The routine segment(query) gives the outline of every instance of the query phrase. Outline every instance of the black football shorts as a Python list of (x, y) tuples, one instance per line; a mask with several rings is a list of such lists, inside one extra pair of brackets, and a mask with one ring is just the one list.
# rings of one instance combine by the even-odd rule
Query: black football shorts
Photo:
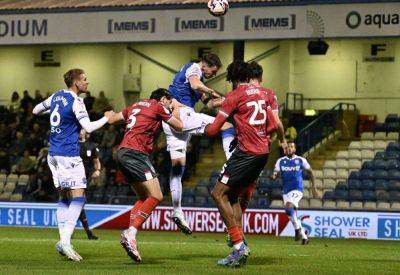
[(122, 148), (118, 150), (117, 157), (117, 162), (118, 166), (121, 170), (125, 177), (130, 183), (143, 182), (156, 178), (157, 174), (154, 168), (151, 163), (148, 155), (142, 152), (134, 150), (127, 148)]

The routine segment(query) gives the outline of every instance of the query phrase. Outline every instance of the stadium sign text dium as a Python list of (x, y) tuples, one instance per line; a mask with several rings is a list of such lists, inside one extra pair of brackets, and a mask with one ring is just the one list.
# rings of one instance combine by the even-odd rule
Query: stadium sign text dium
[[(394, 240), (400, 240), (400, 214), (371, 212), (323, 211), (299, 211), (299, 217), (303, 226), (312, 237), (337, 238), (389, 239)], [(22, 203), (0, 203), (0, 226), (50, 227), (57, 227), (56, 210), (56, 204)], [(293, 228), (287, 216), (283, 210), (260, 210), (250, 209), (243, 215), (243, 229), (246, 234), (262, 234), (280, 236), (294, 236)], [(131, 206), (119, 205), (89, 205), (85, 206), (88, 219), (94, 228), (121, 229), (128, 227)], [(214, 208), (184, 208), (184, 212), (187, 221), (194, 232), (224, 232), (224, 225), (218, 210)], [(171, 218), (173, 211), (172, 207), (157, 207), (143, 226), (143, 230), (160, 231), (177, 231), (176, 224), (172, 222)]]
[(393, 2), (375, 4), (371, 3), (324, 5), (283, 6), (244, 8), (233, 8), (223, 17), (217, 18), (210, 15), (206, 9), (151, 10), (109, 11), (62, 13), (4, 14), (0, 16), (0, 45), (15, 44), (46, 44), (69, 43), (122, 42), (179, 41), (257, 39), (282, 39), (336, 37), (375, 37), (400, 36), (400, 3)]

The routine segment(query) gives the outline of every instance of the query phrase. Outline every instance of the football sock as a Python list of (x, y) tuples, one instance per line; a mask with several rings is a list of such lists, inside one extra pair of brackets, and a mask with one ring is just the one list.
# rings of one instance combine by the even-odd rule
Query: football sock
[(60, 238), (61, 243), (64, 243), (66, 241), (65, 236), (65, 230), (64, 230), (69, 206), (70, 202), (68, 199), (60, 199), (57, 206), (57, 209), (56, 213), (58, 226)]
[(171, 196), (173, 207), (175, 211), (182, 211), (181, 205), (182, 191), (182, 178), (184, 173), (185, 167), (186, 166), (177, 165), (172, 167), (170, 175), (170, 184)]
[(229, 159), (232, 154), (233, 150), (232, 152), (229, 152), (229, 148), (232, 141), (235, 137), (235, 130), (233, 127), (225, 130), (221, 131), (222, 141), (223, 149), (225, 153), (226, 157), (226, 159)]
[(71, 202), (68, 209), (65, 225), (65, 238), (66, 244), (70, 244), (70, 241), (71, 237), (76, 225), (76, 223), (82, 210), (85, 203), (85, 197), (81, 196), (83, 197), (76, 197), (72, 198)]
[(289, 216), (292, 223), (295, 229), (296, 230), (302, 227), (301, 226), (301, 225), (297, 217), (296, 210), (295, 212), (294, 208), (285, 208), (285, 211), (288, 216)]
[(159, 200), (154, 197), (148, 197), (142, 204), (139, 208), (135, 217), (132, 223), (132, 228), (133, 226), (136, 230), (140, 229), (142, 225), (150, 215), (151, 213), (159, 203)]
[(133, 222), (136, 216), (139, 209), (144, 202), (144, 200), (137, 200), (130, 212), (129, 227), (129, 228), (133, 227)]
[(243, 242), (243, 234), (241, 230), (240, 230), (238, 226), (234, 226), (227, 229), (230, 239), (234, 245), (235, 249), (239, 249), (240, 247)]

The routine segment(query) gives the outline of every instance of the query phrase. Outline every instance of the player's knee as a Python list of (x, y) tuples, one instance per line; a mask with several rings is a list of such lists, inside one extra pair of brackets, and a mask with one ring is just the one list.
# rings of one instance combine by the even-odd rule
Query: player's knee
[(182, 177), (184, 173), (185, 167), (186, 166), (180, 165), (176, 165), (172, 166), (172, 171), (171, 169), (172, 175), (173, 176), (178, 177)]
[(292, 207), (285, 207), (285, 211), (288, 216), (292, 216), (294, 213), (294, 208)]

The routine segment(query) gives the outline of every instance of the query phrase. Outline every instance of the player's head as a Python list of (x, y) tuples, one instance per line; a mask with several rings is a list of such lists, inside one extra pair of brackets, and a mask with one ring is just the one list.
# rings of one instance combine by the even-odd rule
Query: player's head
[(80, 69), (72, 69), (70, 70), (64, 74), (64, 81), (66, 85), (69, 89), (78, 93), (83, 93), (87, 92), (87, 87), (88, 89), (89, 82), (85, 73), (84, 70)]
[(161, 103), (163, 106), (168, 108), (170, 106), (172, 99), (171, 95), (167, 89), (162, 88), (158, 88), (151, 93), (150, 99), (154, 99)]
[(295, 154), (296, 150), (296, 145), (294, 141), (293, 140), (289, 140), (288, 142), (287, 140), (287, 146), (288, 144), (287, 150), (287, 154), (285, 154), (289, 157), (291, 157)]
[(236, 60), (227, 66), (227, 75), (226, 79), (233, 84), (236, 85), (239, 83), (248, 82), (248, 78), (247, 73), (248, 75), (248, 69), (247, 71), (248, 64), (245, 62), (241, 60)]
[(207, 54), (205, 54), (201, 59), (201, 68), (204, 78), (209, 79), (216, 75), (218, 71), (222, 66), (222, 64), (218, 55), (211, 53)]
[(258, 82), (262, 82), (263, 70), (262, 66), (257, 63), (258, 62), (253, 61), (248, 64), (248, 66), (247, 71), (248, 69), (248, 74), (249, 80), (257, 80)]

